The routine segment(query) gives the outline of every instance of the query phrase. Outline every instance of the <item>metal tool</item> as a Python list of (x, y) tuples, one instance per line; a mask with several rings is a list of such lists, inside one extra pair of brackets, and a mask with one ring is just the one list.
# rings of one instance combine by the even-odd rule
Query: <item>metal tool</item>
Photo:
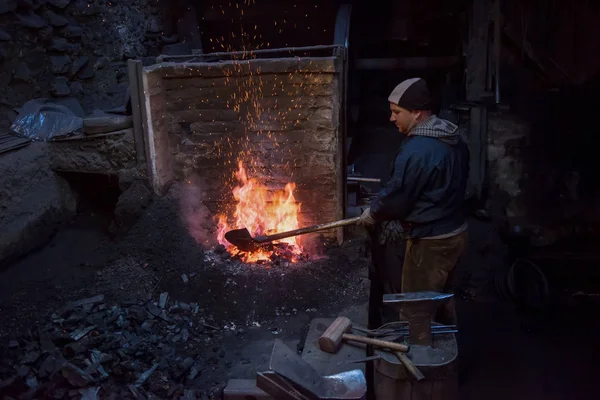
[(433, 317), (439, 307), (453, 297), (453, 294), (447, 294), (430, 291), (425, 292), (404, 293), (396, 294), (384, 294), (383, 299), (383, 304), (393, 307), (398, 312), (403, 314), (408, 319), (409, 339), (409, 344), (432, 346), (432, 327)]
[(394, 351), (404, 352), (408, 351), (408, 346), (403, 344), (380, 340), (346, 333), (352, 329), (352, 323), (347, 317), (338, 317), (326, 330), (319, 339), (319, 346), (321, 350), (330, 353), (336, 353), (339, 349), (343, 340), (372, 345), (381, 348), (387, 348)]
[(246, 252), (253, 251), (268, 243), (278, 240), (314, 232), (351, 225), (357, 223), (360, 217), (346, 219), (327, 223), (320, 224), (285, 232), (268, 235), (252, 237), (249, 231), (245, 228), (228, 231), (224, 236), (226, 240), (241, 250)]
[(354, 360), (344, 361), (338, 362), (337, 366), (338, 365), (344, 365), (356, 363), (361, 363), (370, 361), (374, 361), (382, 358), (381, 357), (380, 355), (374, 355), (376, 356), (372, 356)]
[[(408, 321), (395, 321), (373, 330), (361, 327), (353, 327), (354, 330), (364, 333), (368, 336), (377, 338), (393, 336), (393, 335), (400, 336), (407, 335), (409, 331)], [(457, 333), (456, 325), (432, 325), (431, 328), (432, 334), (438, 334)], [(386, 328), (391, 325), (399, 325), (398, 327), (390, 328)]]
[(356, 182), (375, 183), (381, 183), (381, 179), (375, 178), (362, 177), (352, 176), (348, 176), (347, 179), (348, 182)]
[[(358, 369), (337, 374), (323, 377), (308, 363), (285, 345), (280, 339), (276, 339), (274, 344), (270, 362), (270, 369), (291, 383), (293, 390), (298, 392), (294, 396), (306, 396), (304, 397), (277, 397), (277, 393), (271, 393), (270, 390), (277, 390), (270, 383), (265, 385), (257, 379), (257, 384), (262, 390), (278, 398), (302, 399), (353, 400), (363, 400), (366, 395), (366, 380), (362, 371)], [(289, 387), (285, 388), (283, 383), (279, 381), (276, 386), (289, 391)]]

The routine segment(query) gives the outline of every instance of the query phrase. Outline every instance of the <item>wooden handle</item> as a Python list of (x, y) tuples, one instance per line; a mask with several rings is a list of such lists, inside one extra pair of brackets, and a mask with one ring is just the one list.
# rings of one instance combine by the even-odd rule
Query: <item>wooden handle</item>
[(337, 352), (341, 344), (343, 334), (349, 331), (352, 327), (352, 323), (348, 318), (344, 317), (337, 317), (334, 321), (326, 330), (319, 339), (319, 346), (321, 350), (332, 354)]
[(343, 334), (341, 339), (353, 341), (366, 344), (370, 344), (377, 347), (382, 348), (387, 348), (394, 351), (403, 352), (407, 352), (409, 347), (403, 344), (385, 341), (366, 337), (349, 334)]
[(354, 224), (361, 218), (359, 217), (351, 218), (337, 221), (315, 225), (290, 231), (278, 233), (270, 235), (264, 236), (258, 236), (254, 237), (254, 240), (260, 243), (263, 243), (286, 238), (314, 232), (323, 230), (336, 228)]
[(414, 377), (416, 381), (420, 381), (424, 379), (425, 379), (425, 377), (422, 373), (412, 362), (404, 353), (398, 352), (395, 351), (394, 353), (397, 357), (402, 363), (410, 374)]

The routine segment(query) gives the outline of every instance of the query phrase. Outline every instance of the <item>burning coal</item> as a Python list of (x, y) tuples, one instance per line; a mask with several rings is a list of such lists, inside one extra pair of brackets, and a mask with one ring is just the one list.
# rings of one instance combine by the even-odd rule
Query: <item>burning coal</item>
[(296, 237), (289, 238), (273, 242), (274, 246), (248, 253), (243, 253), (224, 238), (225, 233), (233, 229), (247, 228), (252, 236), (265, 235), (291, 230), (299, 228), (298, 215), (300, 211), (301, 204), (295, 201), (293, 192), (295, 188), (295, 183), (287, 183), (283, 191), (273, 192), (254, 178), (249, 178), (242, 161), (239, 161), (236, 176), (239, 185), (233, 189), (233, 196), (236, 202), (235, 210), (233, 214), (233, 223), (229, 225), (227, 215), (219, 215), (219, 221), (217, 233), (218, 242), (224, 246), (233, 255), (239, 255), (244, 262), (252, 262), (272, 260), (274, 255), (283, 252), (290, 261), (295, 261), (302, 255), (302, 248)]

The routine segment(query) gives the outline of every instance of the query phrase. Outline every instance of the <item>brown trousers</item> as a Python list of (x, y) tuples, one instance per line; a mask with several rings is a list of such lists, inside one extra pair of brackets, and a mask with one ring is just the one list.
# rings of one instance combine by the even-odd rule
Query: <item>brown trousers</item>
[[(468, 234), (466, 231), (452, 237), (440, 239), (408, 239), (407, 243), (402, 272), (402, 281), (401, 292), (434, 291), (448, 293), (452, 292), (453, 279), (455, 270), (462, 256), (466, 250), (468, 241)], [(456, 324), (456, 315), (454, 299), (453, 299), (441, 307), (435, 320), (445, 324)]]

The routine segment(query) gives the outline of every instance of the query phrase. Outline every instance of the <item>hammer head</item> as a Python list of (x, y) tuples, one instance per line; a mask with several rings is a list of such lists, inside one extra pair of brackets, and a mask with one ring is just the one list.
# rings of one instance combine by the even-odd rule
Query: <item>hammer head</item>
[(336, 353), (339, 349), (341, 345), (342, 341), (343, 334), (351, 330), (352, 326), (351, 322), (348, 318), (344, 317), (337, 317), (334, 321), (324, 332), (319, 339), (319, 346), (321, 350), (330, 353)]
[(418, 292), (391, 294), (385, 294), (383, 297), (383, 304), (388, 305), (398, 312), (403, 314), (408, 320), (409, 326), (409, 343), (432, 346), (431, 323), (439, 307), (453, 297), (453, 294), (442, 293), (430, 291), (424, 291)]
[(424, 291), (422, 292), (401, 293), (391, 294), (384, 294), (383, 299), (383, 304), (387, 305), (404, 314), (410, 319), (411, 315), (418, 313), (420, 314), (426, 312), (433, 316), (439, 307), (453, 297), (453, 294), (435, 292), (431, 291)]

